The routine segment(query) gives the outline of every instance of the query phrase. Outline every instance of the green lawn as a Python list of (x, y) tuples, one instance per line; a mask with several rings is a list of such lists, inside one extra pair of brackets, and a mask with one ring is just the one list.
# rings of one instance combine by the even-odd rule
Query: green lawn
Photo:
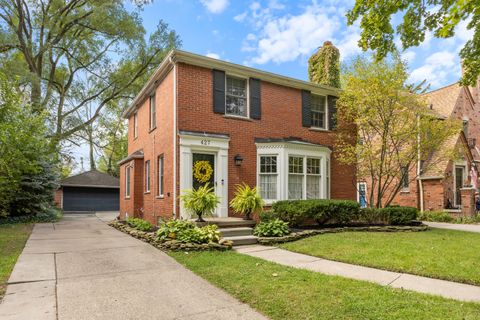
[(283, 266), (252, 257), (232, 252), (218, 252), (184, 253), (170, 253), (178, 261), (199, 275), (272, 319), (410, 319), (478, 319), (480, 314), (480, 304), (465, 303), (388, 287), (384, 287), (375, 284), (322, 274)]
[(28, 224), (13, 224), (9, 225), (0, 225), (0, 301), (5, 293), (6, 284), (14, 265), (23, 249), (32, 229), (32, 225)]
[(280, 245), (281, 248), (322, 258), (384, 269), (473, 284), (480, 285), (480, 234), (459, 231), (436, 229), (423, 232), (400, 232), (396, 233), (364, 232), (351, 232), (324, 234)]

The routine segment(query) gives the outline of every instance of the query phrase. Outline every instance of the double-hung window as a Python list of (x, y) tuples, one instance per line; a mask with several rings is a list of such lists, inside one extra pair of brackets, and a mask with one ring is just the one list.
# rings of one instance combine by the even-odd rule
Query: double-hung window
[(259, 184), (260, 188), (260, 193), (263, 199), (270, 200), (277, 200), (277, 180), (278, 174), (277, 167), (277, 156), (267, 155), (269, 156), (260, 156)]
[(312, 127), (326, 129), (326, 104), (327, 106), (326, 97), (324, 96), (316, 95), (312, 95), (311, 98), (311, 113)]
[(402, 166), (401, 169), (401, 182), (400, 180), (401, 187), (404, 191), (405, 190), (409, 188), (409, 173), (408, 166)]
[(126, 198), (130, 198), (130, 189), (131, 171), (131, 167), (129, 166), (128, 165), (125, 169), (125, 196)]
[(304, 172), (304, 157), (290, 156), (288, 163), (288, 199), (303, 199), (303, 194)]
[(237, 116), (248, 117), (248, 110), (247, 87), (247, 80), (245, 79), (230, 76), (226, 76), (226, 108), (225, 113), (228, 115), (233, 115)]
[(320, 163), (320, 158), (307, 158), (306, 161), (307, 161), (306, 184), (306, 199), (319, 199), (320, 197), (321, 170)]
[(145, 192), (150, 192), (150, 162), (148, 159), (145, 163)]
[(160, 197), (164, 196), (164, 156), (162, 155), (158, 157), (158, 196), (160, 196)]
[(154, 94), (150, 96), (150, 130), (152, 130), (156, 128), (156, 109), (155, 94)]

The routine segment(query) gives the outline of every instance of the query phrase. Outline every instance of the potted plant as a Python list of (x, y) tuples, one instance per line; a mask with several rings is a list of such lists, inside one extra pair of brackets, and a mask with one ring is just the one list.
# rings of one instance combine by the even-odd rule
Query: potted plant
[(230, 202), (230, 206), (235, 212), (240, 213), (244, 215), (244, 220), (251, 220), (250, 214), (263, 209), (264, 201), (258, 193), (256, 187), (252, 188), (244, 182), (242, 185), (237, 185), (236, 190), (235, 196)]
[(196, 222), (205, 222), (202, 216), (208, 215), (212, 214), (220, 201), (218, 196), (215, 193), (213, 187), (209, 188), (208, 183), (196, 189), (186, 190), (184, 194), (181, 197), (184, 207), (189, 211), (193, 213), (198, 216)]

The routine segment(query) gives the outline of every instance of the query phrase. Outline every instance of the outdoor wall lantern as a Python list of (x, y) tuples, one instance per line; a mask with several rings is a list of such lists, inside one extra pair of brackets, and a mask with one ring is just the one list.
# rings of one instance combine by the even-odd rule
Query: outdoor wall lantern
[(236, 166), (240, 166), (241, 165), (243, 161), (243, 157), (239, 154), (237, 154), (237, 156), (236, 154), (234, 158), (235, 164)]

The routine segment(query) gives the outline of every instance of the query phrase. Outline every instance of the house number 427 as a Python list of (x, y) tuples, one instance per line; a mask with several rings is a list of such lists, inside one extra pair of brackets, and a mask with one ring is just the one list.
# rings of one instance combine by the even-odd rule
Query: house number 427
[(201, 139), (201, 144), (204, 145), (208, 146), (209, 144), (210, 146), (210, 140), (204, 140), (206, 139), (202, 140)]

